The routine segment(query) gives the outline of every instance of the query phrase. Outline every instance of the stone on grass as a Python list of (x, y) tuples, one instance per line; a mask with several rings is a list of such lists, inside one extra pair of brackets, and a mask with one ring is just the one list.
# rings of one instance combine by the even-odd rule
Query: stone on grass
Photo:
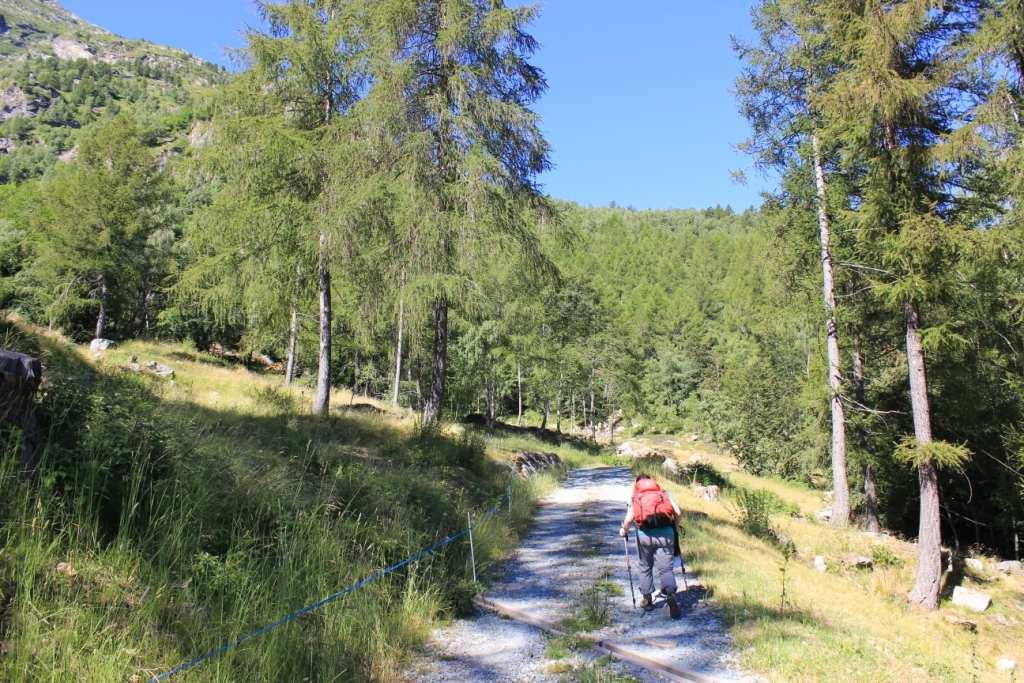
[(116, 347), (116, 342), (108, 339), (96, 338), (90, 344), (90, 350), (93, 355), (98, 355), (107, 350)]
[(978, 626), (976, 622), (959, 616), (950, 614), (944, 617), (947, 622), (951, 624), (962, 628), (968, 631), (975, 632)]
[(844, 557), (845, 564), (850, 567), (858, 569), (869, 569), (873, 567), (873, 560), (870, 558), (863, 555), (851, 554)]
[(675, 459), (666, 457), (662, 465), (662, 469), (671, 475), (678, 475), (680, 471), (679, 466)]
[(976, 612), (983, 612), (991, 605), (991, 596), (986, 593), (961, 586), (954, 587), (952, 599), (953, 604), (959, 606), (969, 609)]
[(1017, 665), (1016, 661), (1007, 657), (1003, 657), (996, 661), (996, 669), (1004, 673), (1008, 673), (1014, 671)]
[(716, 485), (702, 486), (704, 485), (695, 485), (694, 489), (696, 494), (701, 498), (709, 502), (716, 502), (720, 497), (720, 488)]
[(831, 520), (832, 514), (832, 510), (831, 506), (824, 508), (816, 513), (816, 518), (822, 521), (827, 522)]
[(619, 446), (617, 450), (618, 455), (633, 458), (644, 458), (649, 456), (652, 452), (651, 448), (633, 441), (627, 441)]
[(150, 361), (145, 364), (145, 368), (149, 371), (158, 376), (164, 378), (174, 377), (175, 371), (168, 366), (159, 363), (155, 361)]
[(981, 559), (970, 557), (964, 560), (965, 566), (972, 571), (979, 573), (984, 571), (984, 564)]
[(820, 555), (816, 555), (813, 561), (814, 568), (818, 571), (823, 573), (827, 571), (827, 563), (824, 557)]
[(1005, 574), (1021, 573), (1024, 569), (1024, 565), (1019, 561), (1005, 561), (997, 563), (996, 567), (997, 570)]

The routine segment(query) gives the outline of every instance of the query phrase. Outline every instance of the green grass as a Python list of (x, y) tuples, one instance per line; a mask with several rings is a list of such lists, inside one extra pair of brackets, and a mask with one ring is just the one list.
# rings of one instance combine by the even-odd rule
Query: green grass
[[(994, 669), (998, 657), (1024, 661), (1024, 580), (1017, 576), (964, 577), (964, 584), (993, 594), (993, 605), (984, 615), (966, 612), (945, 601), (937, 614), (911, 609), (904, 596), (914, 581), (915, 545), (888, 536), (872, 537), (853, 529), (837, 530), (817, 521), (812, 514), (824, 506), (824, 492), (742, 472), (731, 458), (702, 443), (676, 448), (676, 457), (683, 466), (695, 455), (728, 480), (722, 500), (712, 503), (697, 496), (684, 476), (681, 482), (661, 478), (684, 510), (682, 548), (687, 564), (700, 575), (730, 631), (744, 667), (775, 681), (847, 680), (852, 681), (1009, 681), (1009, 675)], [(747, 524), (750, 512), (737, 502), (735, 491), (755, 492), (757, 525)], [(863, 555), (874, 559), (873, 570), (857, 570), (843, 563), (848, 555)], [(978, 623), (976, 636), (947, 621), (946, 617), (965, 618)], [(814, 556), (823, 555), (829, 567), (825, 574), (813, 569)], [(792, 541), (796, 554), (787, 562), (782, 538)], [(781, 601), (783, 575), (786, 583), (786, 605)], [(772, 533), (761, 534), (761, 523), (768, 524)]]
[[(557, 484), (558, 472), (523, 480), (511, 477), (501, 450), (474, 431), (451, 426), (434, 435), (421, 434), (408, 414), (362, 415), (345, 410), (349, 396), (338, 391), (330, 418), (309, 415), (309, 391), (281, 388), (280, 377), (255, 373), (173, 345), (133, 342), (93, 363), (84, 350), (10, 320), (0, 326), (0, 342), (43, 357), (48, 384), (40, 409), (48, 439), (37, 491), (16, 480), (14, 469), (15, 430), (0, 432), (6, 452), (0, 466), (0, 653), (0, 680), (143, 680), (316, 600), (465, 526), (467, 512), (474, 514), (476, 553), (481, 573), (512, 550), (532, 516), (535, 499)], [(474, 592), (466, 543), (462, 542), (194, 670), (188, 680), (401, 680), (408, 656), (437, 624), (468, 609)], [(124, 369), (132, 355), (173, 366), (173, 382), (139, 375)], [(513, 507), (485, 521), (478, 516), (502, 496), (512, 483)], [(544, 450), (543, 443), (524, 441), (529, 450)]]

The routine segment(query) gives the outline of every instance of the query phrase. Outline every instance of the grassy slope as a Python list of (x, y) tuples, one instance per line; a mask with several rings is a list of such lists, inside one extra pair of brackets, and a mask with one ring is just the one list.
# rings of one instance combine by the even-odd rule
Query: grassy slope
[[(328, 420), (308, 416), (304, 393), (279, 389), (280, 377), (250, 372), (210, 356), (167, 345), (129, 342), (94, 365), (82, 349), (8, 322), (0, 330), (0, 344), (43, 355), (51, 383), (43, 407), (53, 432), (42, 479), (42, 504), (34, 503), (13, 479), (11, 454), (0, 460), (3, 491), (17, 491), (0, 505), (0, 680), (124, 680), (161, 671), (331, 592), (464, 526), (466, 511), (482, 511), (503, 494), (510, 477), (497, 463), (511, 444), (500, 438), (485, 447), (482, 437), (453, 427), (438, 437), (421, 437), (410, 416), (361, 414), (338, 407)], [(397, 680), (407, 654), (438, 620), (465, 607), (474, 590), (468, 575), (466, 544), (455, 544), (447, 551), (199, 668), (188, 680)], [(485, 567), (515, 546), (516, 533), (529, 519), (535, 494), (554, 480), (542, 477), (530, 483), (517, 482), (512, 524), (504, 513), (478, 530), (476, 554)], [(173, 382), (141, 377), (122, 369), (132, 356), (169, 364), (177, 372)], [(516, 436), (516, 446), (551, 450), (537, 441)], [(592, 457), (567, 446), (562, 454), (579, 462)], [(334, 405), (346, 406), (349, 396), (338, 393)]]
[[(668, 483), (687, 513), (683, 553), (708, 586), (731, 628), (744, 665), (777, 681), (816, 680), (885, 681), (1008, 681), (1010, 675), (996, 671), (995, 663), (1001, 656), (1024, 662), (1024, 579), (995, 575), (992, 560), (986, 558), (987, 576), (963, 578), (963, 584), (992, 593), (994, 604), (984, 615), (972, 614), (945, 602), (938, 613), (926, 614), (909, 608), (903, 596), (913, 582), (915, 546), (888, 536), (874, 538), (855, 530), (838, 531), (814, 520), (814, 513), (825, 505), (819, 492), (777, 480), (759, 478), (738, 470), (734, 461), (704, 445), (672, 442), (678, 461), (684, 465), (697, 456), (725, 475), (734, 486), (770, 490), (800, 511), (800, 516), (777, 514), (772, 516), (772, 527), (793, 540), (798, 552), (786, 569), (787, 604), (780, 607), (783, 555), (775, 545), (746, 533), (738, 523), (738, 511), (728, 492), (717, 504), (698, 498), (688, 486)], [(892, 565), (866, 570), (844, 569), (842, 557), (851, 554), (890, 559)], [(966, 618), (979, 624), (976, 636), (946, 621), (947, 616)], [(812, 568), (815, 555), (825, 556), (829, 569), (824, 575)]]

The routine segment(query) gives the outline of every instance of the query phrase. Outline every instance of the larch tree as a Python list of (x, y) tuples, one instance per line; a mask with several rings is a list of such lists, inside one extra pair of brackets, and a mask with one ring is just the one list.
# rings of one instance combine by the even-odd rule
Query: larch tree
[(832, 221), (829, 206), (829, 192), (825, 169), (825, 153), (821, 139), (822, 118), (815, 109), (815, 98), (841, 68), (810, 2), (806, 0), (762, 0), (753, 11), (754, 24), (759, 36), (759, 45), (736, 44), (736, 50), (747, 66), (736, 84), (742, 111), (752, 124), (753, 134), (744, 147), (763, 165), (784, 169), (808, 156), (813, 169), (826, 335), (827, 365), (831, 422), (831, 464), (834, 494), (831, 513), (831, 524), (845, 527), (850, 521), (850, 501), (847, 468), (847, 431), (839, 338)]
[(450, 308), (473, 296), (475, 273), (510, 249), (525, 255), (532, 265), (546, 265), (525, 208), (545, 205), (535, 177), (548, 166), (548, 147), (539, 129), (539, 120), (530, 108), (547, 86), (542, 72), (528, 61), (538, 45), (525, 29), (537, 11), (529, 7), (508, 7), (500, 0), (389, 0), (375, 4), (377, 30), (383, 35), (371, 92), (372, 108), (395, 126), (386, 144), (399, 143), (402, 151), (394, 166), (406, 185), (403, 201), (408, 208), (396, 225), (405, 251), (394, 256), (405, 261), (410, 285), (430, 309), (432, 335), (429, 388), (424, 399), (423, 420), (426, 425), (438, 424), (445, 404)]
[[(337, 160), (345, 155), (326, 148), (340, 139), (335, 128), (339, 119), (347, 115), (365, 90), (365, 71), (360, 69), (365, 46), (362, 37), (362, 7), (359, 3), (342, 0), (290, 0), (280, 3), (260, 0), (257, 5), (269, 29), (265, 31), (250, 31), (247, 36), (248, 52), (255, 73), (281, 105), (281, 113), (293, 127), (306, 133), (322, 155), (321, 182), (337, 181), (345, 170), (336, 167)], [(312, 411), (321, 416), (329, 411), (332, 371), (332, 255), (341, 245), (336, 244), (337, 230), (331, 219), (333, 211), (322, 211), (315, 214), (319, 321), (319, 346), (316, 390)], [(333, 192), (331, 197), (336, 200), (340, 193)]]
[[(917, 572), (909, 600), (929, 610), (937, 607), (942, 574), (939, 467), (961, 465), (969, 455), (963, 447), (934, 439), (925, 347), (926, 336), (934, 347), (945, 330), (939, 301), (958, 284), (953, 266), (962, 256), (966, 233), (956, 207), (960, 167), (944, 163), (942, 143), (963, 117), (968, 98), (963, 97), (961, 71), (952, 66), (959, 61), (958, 40), (970, 26), (972, 3), (913, 0), (891, 3), (873, 0), (855, 5), (839, 2), (827, 3), (827, 30), (842, 49), (850, 68), (844, 70), (823, 100), (832, 132), (840, 139), (849, 162), (865, 168), (857, 199), (858, 248), (878, 275), (872, 282), (883, 301), (902, 318), (914, 438), (902, 442), (896, 456), (917, 466), (920, 495)], [(935, 313), (927, 329), (922, 311)]]
[(191, 259), (176, 285), (177, 294), (216, 319), (245, 330), (250, 350), (259, 350), (281, 338), (281, 332), (286, 330), (286, 385), (295, 379), (300, 313), (304, 299), (311, 294), (316, 257), (310, 227), (314, 222), (314, 204), (320, 189), (321, 164), (308, 132), (294, 127), (281, 113), (281, 103), (263, 91), (260, 82), (250, 73), (242, 76), (221, 94), (210, 123), (210, 141), (196, 152), (195, 180), (213, 188), (211, 201), (192, 216), (186, 236)]
[(87, 291), (95, 307), (94, 338), (103, 338), (108, 332), (112, 306), (130, 296), (139, 281), (145, 241), (155, 226), (159, 206), (164, 196), (164, 181), (158, 169), (155, 156), (143, 143), (141, 133), (134, 119), (129, 114), (121, 114), (102, 122), (82, 138), (76, 160), (58, 170), (42, 186), (40, 210), (35, 214), (36, 227), (43, 243), (36, 266), (48, 280), (65, 284), (72, 289)]

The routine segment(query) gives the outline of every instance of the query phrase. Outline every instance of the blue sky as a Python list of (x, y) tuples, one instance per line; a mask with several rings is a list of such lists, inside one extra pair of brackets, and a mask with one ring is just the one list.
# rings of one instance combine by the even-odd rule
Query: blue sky
[[(749, 36), (749, 0), (644, 0), (636, 3), (617, 0), (546, 0), (533, 30), (542, 47), (535, 60), (546, 72), (551, 87), (537, 107), (553, 151), (554, 168), (542, 178), (546, 190), (555, 196), (593, 205), (616, 204), (640, 208), (699, 207), (728, 204), (739, 210), (759, 203), (759, 193), (769, 182), (750, 169), (749, 160), (734, 148), (748, 133), (731, 94), (738, 63), (730, 48), (730, 35)], [(61, 0), (66, 8), (116, 33), (183, 48), (205, 58), (227, 64), (226, 49), (242, 45), (242, 28), (259, 22), (250, 0), (175, 0), (171, 2), (139, 2), (135, 0)], [(747, 170), (748, 185), (738, 185), (730, 178), (730, 170)]]

